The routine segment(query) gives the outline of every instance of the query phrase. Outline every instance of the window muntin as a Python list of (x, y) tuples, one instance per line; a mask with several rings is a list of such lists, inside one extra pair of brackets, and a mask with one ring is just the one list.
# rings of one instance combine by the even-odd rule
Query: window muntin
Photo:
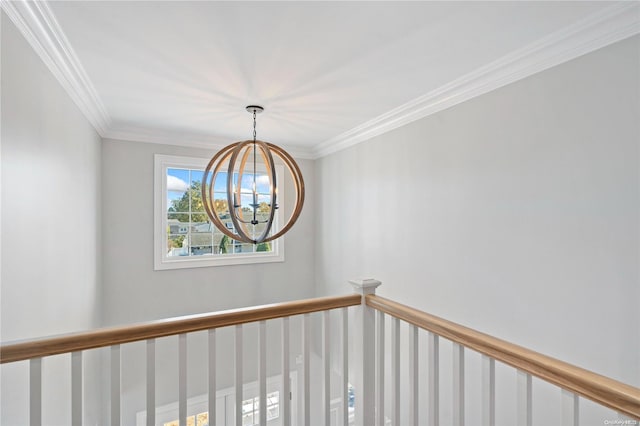
[[(156, 191), (155, 270), (191, 267), (284, 261), (280, 240), (273, 241), (254, 245), (236, 241), (226, 236), (212, 224), (205, 211), (201, 194), (203, 172), (208, 160), (183, 157), (156, 155)], [(213, 188), (214, 200), (214, 207), (220, 214), (221, 220), (230, 230), (234, 231), (233, 223), (229, 215), (226, 194), (226, 173), (219, 173)], [(267, 202), (269, 198), (269, 186), (265, 171), (257, 170), (256, 176), (258, 196), (258, 204)], [(282, 212), (277, 209), (272, 232), (274, 232), (282, 218)], [(262, 223), (256, 225), (248, 225), (257, 236), (266, 225)], [(267, 216), (268, 207), (258, 209), (259, 219)], [(253, 173), (245, 173), (243, 179), (253, 180)], [(280, 177), (282, 166), (276, 166), (276, 172)], [(278, 193), (280, 206), (282, 202), (284, 194)], [(252, 197), (243, 193), (240, 197)], [(233, 178), (237, 184), (237, 175)], [(251, 211), (243, 212), (248, 215)]]

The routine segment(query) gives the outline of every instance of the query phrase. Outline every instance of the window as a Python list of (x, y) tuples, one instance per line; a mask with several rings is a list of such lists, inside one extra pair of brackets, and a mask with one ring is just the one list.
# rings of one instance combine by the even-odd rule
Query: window
[[(208, 412), (203, 412), (205, 413), (201, 413), (187, 417), (186, 426), (210, 426), (209, 423)], [(172, 421), (163, 423), (163, 426), (180, 426), (180, 423), (178, 419)]]
[[(208, 410), (209, 400), (209, 394), (202, 394), (187, 399), (187, 426), (208, 426), (228, 424), (230, 420), (235, 419), (235, 387), (217, 390), (215, 401), (216, 410), (215, 419), (210, 417)], [(242, 425), (258, 425), (260, 416), (259, 403), (259, 382), (251, 382), (243, 384), (242, 419)], [(268, 425), (278, 425), (282, 423), (280, 408), (280, 397), (282, 390), (282, 375), (267, 377), (266, 412)], [(156, 419), (155, 424), (166, 426), (178, 426), (179, 406), (178, 402), (174, 401), (165, 405), (155, 407)], [(297, 389), (297, 373), (293, 370), (290, 374), (290, 387), (293, 391), (290, 395), (290, 405), (292, 424), (298, 424), (297, 399), (295, 389)], [(146, 410), (136, 413), (136, 426), (143, 426), (147, 424)], [(334, 404), (337, 400), (332, 400), (332, 410), (336, 408)]]
[[(250, 426), (259, 425), (260, 414), (259, 409), (259, 397), (256, 397), (242, 401), (242, 426)], [(279, 390), (266, 394), (267, 412), (267, 423), (279, 417)], [(186, 426), (210, 426), (209, 421), (209, 412), (205, 412), (194, 415), (188, 416)], [(171, 421), (163, 423), (163, 426), (179, 426), (179, 420), (176, 419)]]
[[(209, 160), (196, 158), (155, 155), (155, 249), (154, 262), (156, 270), (284, 261), (282, 239), (254, 245), (231, 239), (214, 226), (205, 212), (201, 194), (203, 172)], [(214, 185), (214, 207), (227, 228), (234, 231), (233, 223), (229, 215), (226, 196), (226, 173), (220, 173)], [(258, 185), (258, 196), (268, 200), (268, 184)], [(275, 219), (273, 233), (282, 220), (282, 212), (278, 208)], [(258, 183), (266, 173), (257, 169), (256, 176)], [(284, 190), (278, 193), (279, 205), (283, 205)], [(283, 166), (276, 166), (277, 179), (282, 175)], [(245, 174), (245, 178), (253, 179), (253, 175)], [(258, 208), (258, 215), (262, 214)]]
[[(248, 400), (243, 400), (242, 405), (242, 426), (249, 426), (258, 425), (260, 417), (259, 400), (259, 396)], [(268, 422), (279, 417), (279, 393), (278, 391), (266, 394), (266, 407), (267, 411), (266, 418)]]

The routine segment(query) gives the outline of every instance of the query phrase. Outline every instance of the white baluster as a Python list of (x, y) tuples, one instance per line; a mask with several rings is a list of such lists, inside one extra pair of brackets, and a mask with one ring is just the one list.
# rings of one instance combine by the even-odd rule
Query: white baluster
[(147, 342), (147, 383), (146, 392), (147, 426), (155, 426), (155, 339), (149, 339)]
[(217, 391), (216, 374), (216, 330), (211, 328), (208, 332), (208, 408), (209, 424), (213, 426), (216, 424), (216, 415), (217, 417), (216, 408)]
[(465, 422), (465, 401), (464, 397), (465, 393), (465, 377), (464, 354), (464, 347), (456, 343), (453, 343), (453, 422), (454, 426), (464, 426)]
[(283, 379), (282, 387), (283, 391), (280, 400), (282, 411), (281, 413), (283, 426), (291, 426), (291, 401), (290, 397), (291, 393), (290, 380), (290, 345), (289, 322), (289, 317), (282, 317), (282, 381)]
[(236, 426), (242, 426), (243, 377), (243, 334), (242, 325), (235, 325), (235, 422)]
[(343, 426), (348, 426), (349, 410), (348, 411), (349, 406), (348, 387), (349, 380), (348, 373), (349, 369), (348, 362), (348, 345), (349, 341), (348, 322), (348, 308), (342, 308), (342, 351), (343, 355), (342, 360), (342, 390), (343, 412)]
[(179, 418), (179, 424), (186, 426), (187, 410), (187, 402), (186, 398), (187, 392), (187, 335), (183, 333), (179, 335), (178, 340), (179, 347), (178, 366), (178, 388), (179, 402), (178, 406)]
[(562, 389), (562, 426), (579, 426), (579, 399), (578, 395), (566, 390)]
[(310, 425), (310, 314), (304, 314), (303, 317), (303, 372), (303, 392), (304, 404), (303, 408), (304, 412), (304, 425)]
[(482, 407), (482, 426), (495, 426), (495, 360), (483, 354), (482, 359), (482, 398), (483, 402)]
[(330, 426), (330, 405), (331, 401), (330, 394), (330, 311), (326, 310), (322, 312), (323, 320), (323, 342), (322, 346), (323, 362), (323, 374), (324, 378), (323, 383), (323, 391), (324, 413), (325, 426)]
[(414, 426), (418, 426), (419, 422), (419, 405), (418, 401), (419, 393), (419, 339), (418, 328), (410, 324), (408, 329), (409, 335), (409, 386), (410, 390), (409, 409), (409, 413), (410, 417), (409, 424)]
[(377, 404), (378, 426), (384, 426), (385, 422), (384, 417), (384, 385), (385, 363), (385, 316), (382, 311), (378, 311), (377, 314), (378, 319), (377, 330), (377, 377), (377, 383), (376, 387), (377, 391)]
[(393, 414), (393, 426), (400, 426), (400, 320), (397, 318), (392, 318), (392, 342), (391, 347), (393, 383), (393, 406), (392, 410)]
[(375, 310), (367, 306), (364, 295), (375, 294), (375, 290), (382, 282), (371, 279), (351, 280), (350, 282), (356, 292), (362, 296), (362, 303), (356, 308), (356, 321), (354, 325), (354, 358), (363, 362), (355, 371), (354, 377), (355, 381), (354, 387), (355, 397), (355, 426), (369, 426), (375, 424)]
[(73, 426), (82, 425), (83, 421), (82, 417), (83, 411), (83, 362), (82, 351), (71, 353), (71, 368), (72, 378), (71, 391), (72, 397), (71, 408), (72, 406), (71, 415), (71, 422)]
[(439, 336), (433, 333), (429, 333), (428, 338), (428, 380), (429, 396), (428, 400), (429, 420), (428, 424), (431, 426), (435, 426), (439, 425), (439, 344)]
[(532, 426), (532, 379), (531, 375), (525, 372), (518, 370), (517, 373), (517, 396), (518, 402), (517, 417), (518, 425), (527, 426)]
[(267, 421), (266, 396), (267, 391), (266, 388), (266, 321), (260, 321), (259, 324), (259, 424), (262, 426), (266, 426)]
[(42, 358), (35, 358), (30, 360), (30, 364), (29, 369), (30, 373), (29, 380), (29, 422), (30, 426), (40, 426), (42, 423)]
[(429, 333), (429, 356), (428, 360), (429, 364), (429, 426), (436, 426), (440, 424), (440, 339), (437, 334)]
[(121, 423), (121, 410), (120, 406), (121, 390), (121, 358), (120, 345), (115, 345), (111, 347), (110, 353), (111, 357), (110, 386), (110, 395), (111, 415), (110, 424), (114, 426), (119, 426)]

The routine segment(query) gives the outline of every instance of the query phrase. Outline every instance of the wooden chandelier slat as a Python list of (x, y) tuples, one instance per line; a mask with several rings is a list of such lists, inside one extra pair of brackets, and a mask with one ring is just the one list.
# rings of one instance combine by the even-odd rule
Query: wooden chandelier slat
[(216, 328), (315, 312), (358, 305), (361, 303), (361, 296), (356, 294), (342, 296), (309, 299), (215, 312), (216, 313), (199, 314), (154, 321), (127, 326), (106, 328), (97, 330), (23, 341), (3, 343), (0, 347), (0, 364), (36, 358), (145, 340)]
[(640, 420), (640, 389), (528, 349), (407, 306), (375, 295), (366, 295), (366, 305), (395, 317), (504, 363), (579, 395), (631, 417)]

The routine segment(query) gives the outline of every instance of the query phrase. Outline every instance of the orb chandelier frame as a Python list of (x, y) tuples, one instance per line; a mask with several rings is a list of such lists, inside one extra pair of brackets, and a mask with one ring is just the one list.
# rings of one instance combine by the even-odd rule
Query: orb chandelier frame
[[(247, 243), (257, 244), (277, 239), (289, 231), (297, 220), (303, 207), (305, 195), (305, 186), (301, 171), (293, 158), (283, 149), (273, 144), (256, 139), (256, 115), (264, 111), (263, 107), (256, 105), (249, 105), (245, 109), (253, 115), (253, 139), (233, 143), (223, 148), (212, 157), (204, 171), (201, 188), (204, 208), (211, 221), (222, 233), (235, 240)], [(276, 173), (276, 162), (273, 157), (279, 158), (291, 175), (296, 193), (295, 204), (291, 215), (279, 231), (269, 235), (272, 230), (278, 203), (278, 185)], [(221, 173), (226, 173), (226, 198), (229, 214), (235, 233), (224, 224), (215, 207), (214, 190), (217, 177)], [(258, 157), (262, 160), (269, 182), (269, 210), (267, 219), (260, 219), (258, 210), (261, 206), (257, 187)], [(247, 173), (252, 179), (251, 202), (243, 206), (242, 199), (248, 193), (242, 191), (243, 178)], [(262, 231), (256, 236), (256, 225), (264, 224)], [(247, 163), (252, 164), (252, 169), (247, 170)], [(249, 218), (244, 217), (249, 209)]]

